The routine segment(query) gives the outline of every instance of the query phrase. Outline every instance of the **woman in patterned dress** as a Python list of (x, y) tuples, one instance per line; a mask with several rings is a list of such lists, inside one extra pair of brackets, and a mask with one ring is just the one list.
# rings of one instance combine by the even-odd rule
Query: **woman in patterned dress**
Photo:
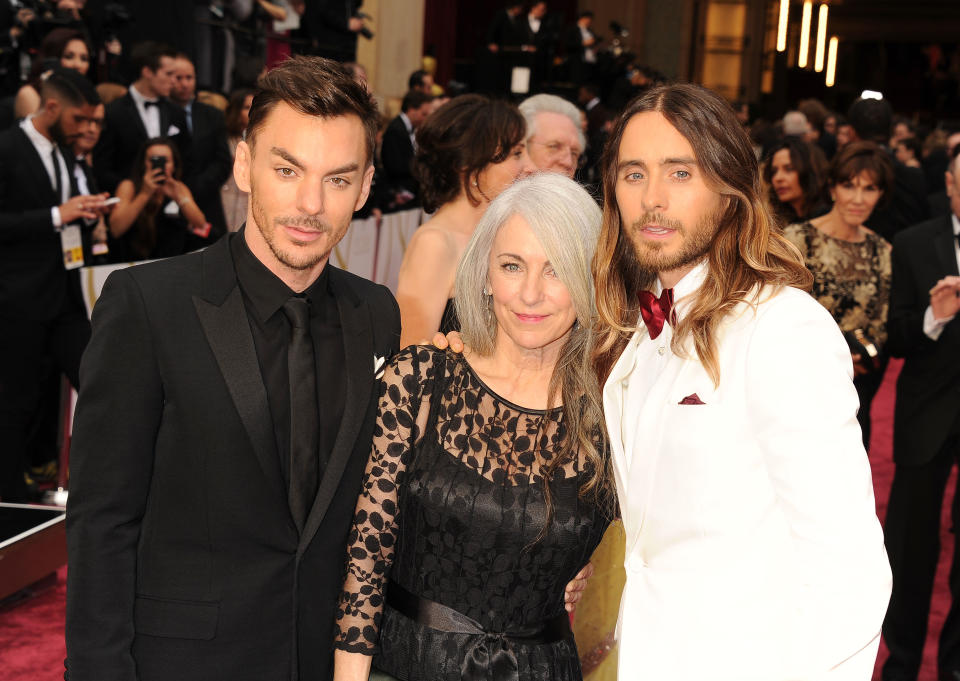
[(859, 417), (865, 446), (869, 447), (871, 402), (879, 387), (885, 365), (882, 349), (886, 339), (886, 322), (891, 276), (891, 245), (865, 225), (876, 205), (893, 188), (893, 167), (885, 151), (871, 141), (848, 144), (834, 159), (828, 172), (828, 185), (833, 206), (827, 214), (809, 221), (790, 224), (785, 229), (785, 235), (800, 251), (814, 276), (813, 295), (829, 310), (848, 339), (856, 341), (853, 347), (877, 350), (876, 357), (864, 356), (862, 351), (853, 351), (855, 383), (860, 399)]
[(591, 370), (589, 348), (594, 311), (590, 265), (601, 213), (587, 193), (572, 180), (550, 172), (519, 181), (491, 203), (465, 250), (456, 278), (456, 305), (466, 349), (461, 355), (427, 346), (411, 346), (397, 355), (384, 370), (373, 447), (348, 544), (349, 567), (339, 608), (334, 681), (366, 680), (371, 665), (403, 681), (453, 680), (579, 681), (582, 672), (564, 604), (564, 587), (591, 556), (610, 520), (614, 503), (598, 386)]

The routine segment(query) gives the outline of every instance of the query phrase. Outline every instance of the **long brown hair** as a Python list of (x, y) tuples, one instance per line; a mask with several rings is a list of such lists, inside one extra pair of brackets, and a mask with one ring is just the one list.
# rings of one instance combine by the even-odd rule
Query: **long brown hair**
[(725, 199), (706, 259), (709, 272), (687, 311), (676, 327), (670, 347), (677, 355), (686, 355), (685, 342), (692, 336), (695, 353), (716, 386), (720, 380), (716, 332), (724, 317), (740, 302), (756, 303), (762, 286), (810, 289), (813, 280), (798, 251), (783, 236), (764, 204), (759, 166), (749, 140), (727, 102), (711, 91), (696, 85), (683, 83), (654, 87), (630, 103), (615, 124), (603, 154), (603, 183), (606, 200), (600, 236), (592, 267), (595, 280), (598, 317), (597, 341), (594, 352), (594, 366), (602, 385), (635, 329), (638, 316), (637, 294), (651, 285), (657, 273), (644, 270), (637, 261), (630, 238), (622, 230), (622, 217), (615, 201), (620, 143), (628, 122), (639, 113), (654, 111), (659, 113), (689, 141), (708, 183)]

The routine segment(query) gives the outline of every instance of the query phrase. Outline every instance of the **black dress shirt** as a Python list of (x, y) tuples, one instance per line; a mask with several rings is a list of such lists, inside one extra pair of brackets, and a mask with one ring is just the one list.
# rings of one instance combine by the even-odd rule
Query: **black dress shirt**
[[(264, 384), (274, 428), (283, 479), (289, 486), (290, 448), (290, 386), (287, 361), (287, 352), (291, 337), (291, 327), (282, 309), (283, 303), (296, 294), (258, 260), (249, 249), (244, 236), (245, 227), (231, 237), (230, 246)], [(344, 374), (345, 356), (338, 306), (329, 285), (328, 270), (326, 266), (315, 282), (300, 295), (310, 300), (310, 327), (316, 361), (316, 382), (318, 397), (318, 449), (320, 480), (323, 474), (335, 441), (342, 417), (346, 391)]]

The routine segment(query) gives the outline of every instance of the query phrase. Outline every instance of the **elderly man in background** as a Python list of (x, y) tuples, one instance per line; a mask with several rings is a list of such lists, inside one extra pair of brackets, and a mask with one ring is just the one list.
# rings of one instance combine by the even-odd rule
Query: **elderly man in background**
[(571, 103), (555, 95), (541, 94), (527, 98), (518, 106), (526, 121), (527, 127), (526, 144), (531, 161), (542, 171), (558, 172), (572, 178), (577, 170), (579, 159), (585, 147), (585, 138), (580, 126), (580, 114), (578, 109)]

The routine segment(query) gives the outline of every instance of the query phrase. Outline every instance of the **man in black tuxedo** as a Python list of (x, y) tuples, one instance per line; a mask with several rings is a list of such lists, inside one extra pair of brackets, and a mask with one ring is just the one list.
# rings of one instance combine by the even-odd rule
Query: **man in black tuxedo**
[(874, 210), (867, 222), (868, 226), (892, 243), (897, 232), (916, 224), (930, 217), (927, 198), (927, 193), (923, 172), (917, 168), (911, 168), (899, 162), (888, 146), (892, 125), (892, 110), (886, 100), (858, 99), (848, 109), (848, 120), (851, 126), (853, 141), (873, 141), (885, 149), (894, 167), (894, 187), (889, 201)]
[(564, 42), (567, 50), (567, 59), (570, 80), (579, 85), (590, 81), (596, 69), (598, 39), (591, 29), (594, 16), (592, 11), (586, 10), (579, 13), (576, 24), (565, 32)]
[(29, 427), (36, 416), (41, 394), (41, 375), (51, 359), (58, 374), (65, 373), (75, 387), (78, 383), (79, 360), (91, 332), (75, 271), (67, 269), (83, 262), (64, 255), (63, 244), (82, 244), (81, 220), (98, 218), (104, 195), (77, 195), (73, 174), (73, 153), (66, 151), (86, 129), (95, 124), (95, 109), (100, 100), (91, 83), (74, 71), (58, 68), (40, 84), (41, 104), (39, 112), (0, 134), (0, 251), (0, 499), (6, 502), (27, 502), (27, 490), (23, 476)]
[(412, 173), (412, 163), (415, 152), (415, 133), (431, 113), (433, 97), (417, 90), (411, 90), (404, 97), (401, 104), (401, 112), (390, 123), (384, 133), (381, 148), (381, 158), (386, 176), (385, 180), (392, 192), (405, 190), (414, 197), (419, 197), (419, 186)]
[(68, 521), (69, 572), (66, 633), (69, 679), (203, 680), (329, 679), (336, 604), (342, 587), (346, 540), (370, 447), (377, 402), (377, 379), (383, 363), (399, 348), (399, 310), (388, 289), (328, 265), (329, 255), (369, 193), (379, 115), (374, 103), (346, 69), (324, 59), (301, 57), (287, 61), (264, 77), (251, 107), (246, 141), (239, 144), (233, 176), (251, 197), (246, 226), (201, 252), (122, 270), (110, 276), (94, 311), (92, 337), (81, 368), (83, 380), (75, 419)]
[(170, 92), (170, 101), (183, 110), (192, 144), (193, 170), (184, 179), (204, 215), (211, 224), (210, 242), (223, 235), (227, 230), (221, 197), (221, 188), (232, 171), (233, 159), (227, 140), (223, 113), (214, 107), (196, 101), (196, 72), (193, 64), (187, 55), (181, 53), (175, 58), (173, 85)]
[(177, 146), (183, 162), (185, 178), (193, 172), (192, 145), (184, 111), (167, 100), (173, 84), (174, 63), (177, 53), (173, 48), (154, 42), (145, 42), (134, 46), (131, 52), (130, 61), (136, 78), (125, 95), (106, 106), (105, 127), (93, 155), (94, 165), (100, 188), (113, 193), (120, 181), (130, 176), (133, 162), (141, 146), (150, 138), (169, 137)]
[[(892, 282), (888, 324), (888, 348), (891, 354), (905, 359), (897, 384), (894, 424), (894, 460), (896, 465), (885, 523), (885, 540), (893, 574), (893, 592), (882, 631), (891, 654), (883, 669), (883, 681), (916, 680), (926, 637), (932, 587), (938, 561), (941, 506), (949, 474), (960, 454), (960, 316), (960, 162), (956, 156), (946, 174), (946, 188), (952, 212), (899, 232), (893, 243)], [(939, 679), (960, 679), (960, 542), (955, 543), (950, 577), (951, 605), (941, 634), (938, 655)], [(960, 520), (960, 494), (955, 494), (952, 512), (955, 526)]]

